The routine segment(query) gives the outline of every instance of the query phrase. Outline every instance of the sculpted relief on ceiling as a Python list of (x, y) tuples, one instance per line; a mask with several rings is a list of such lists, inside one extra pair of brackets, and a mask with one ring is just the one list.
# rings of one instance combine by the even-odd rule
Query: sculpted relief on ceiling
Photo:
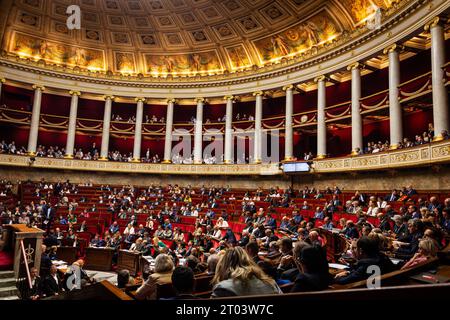
[[(6, 52), (24, 58), (42, 61), (46, 64), (63, 65), (69, 68), (124, 74), (141, 74), (145, 76), (220, 74), (238, 71), (251, 68), (255, 70), (282, 60), (298, 58), (307, 51), (314, 50), (358, 29), (365, 27), (366, 20), (374, 15), (376, 9), (387, 10), (393, 5), (394, 0), (319, 0), (315, 1), (295, 0), (165, 0), (14, 0), (9, 14), (7, 26), (3, 35), (3, 48)], [(66, 24), (68, 5), (78, 4), (82, 14), (80, 30), (69, 30)]]

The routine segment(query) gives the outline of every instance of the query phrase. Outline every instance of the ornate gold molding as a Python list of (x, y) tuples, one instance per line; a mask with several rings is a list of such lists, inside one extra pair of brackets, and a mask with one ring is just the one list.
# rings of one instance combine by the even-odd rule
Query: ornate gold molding
[(71, 96), (77, 95), (75, 96), (79, 96), (82, 94), (78, 91), (76, 91), (70, 90), (69, 93)]
[(176, 103), (176, 99), (174, 98), (168, 98), (166, 101), (167, 104), (173, 103), (174, 105)]
[(338, 173), (348, 171), (380, 170), (416, 166), (429, 166), (430, 164), (445, 163), (450, 163), (450, 140), (435, 142), (430, 144), (404, 149), (394, 149), (389, 151), (372, 154), (325, 159), (314, 161), (313, 166), (315, 173), (319, 173), (334, 172)]
[(326, 80), (326, 76), (324, 75), (319, 75), (321, 76), (316, 76), (318, 77), (314, 78), (314, 82), (317, 83), (321, 81), (325, 81)]
[(5, 83), (6, 81), (6, 79), (4, 78), (0, 78), (0, 83)]
[(233, 95), (226, 95), (225, 97), (224, 95), (224, 100), (227, 100), (225, 101), (230, 100), (235, 101), (236, 99), (237, 98)]
[(198, 104), (199, 102), (204, 103), (206, 102), (206, 99), (202, 97), (197, 97), (193, 99), (195, 100), (194, 101)]
[(146, 102), (146, 98), (141, 97), (137, 97), (133, 100), (138, 103), (139, 102), (145, 103)]
[(264, 96), (264, 92), (262, 91), (255, 91), (257, 92), (253, 92), (252, 95), (252, 96), (256, 96), (254, 97), (259, 96)]
[(404, 46), (400, 45), (396, 43), (393, 44), (383, 50), (383, 54), (385, 54), (385, 55), (392, 52), (399, 52), (404, 50)]
[(355, 69), (363, 69), (365, 67), (364, 64), (363, 64), (359, 62), (354, 62), (356, 63), (353, 63), (348, 66), (347, 65), (347, 70), (350, 71), (354, 70)]
[(104, 95), (103, 98), (103, 100), (109, 100), (107, 99), (114, 101), (115, 100), (115, 96), (111, 95)]
[(43, 85), (35, 84), (32, 86), (33, 91), (34, 90), (40, 89), (39, 90), (41, 91), (45, 91), (45, 87)]
[(184, 77), (143, 77), (139, 74), (125, 77), (122, 75), (109, 72), (91, 72), (87, 70), (73, 70), (64, 66), (42, 62), (5, 53), (0, 57), (0, 65), (24, 71), (28, 71), (39, 75), (50, 76), (68, 80), (116, 86), (127, 87), (164, 89), (211, 87), (225, 86), (262, 81), (296, 72), (349, 52), (357, 46), (365, 44), (378, 36), (386, 34), (392, 27), (397, 25), (417, 11), (422, 10), (428, 6), (428, 0), (419, 0), (401, 1), (395, 0), (393, 6), (382, 15), (389, 18), (389, 23), (383, 23), (380, 29), (370, 30), (362, 24), (361, 28), (357, 28), (348, 34), (342, 36), (319, 48), (314, 47), (300, 55), (286, 61), (286, 63), (264, 65), (256, 71), (252, 69), (244, 69), (242, 71), (218, 75), (190, 77), (188, 83)]
[(284, 91), (291, 90), (295, 87), (291, 84), (289, 85), (283, 86), (282, 89)]
[(439, 26), (445, 26), (445, 24), (447, 21), (448, 20), (442, 17), (438, 16), (434, 18), (429, 22), (430, 23), (425, 24), (424, 29), (427, 33), (428, 32), (434, 27)]

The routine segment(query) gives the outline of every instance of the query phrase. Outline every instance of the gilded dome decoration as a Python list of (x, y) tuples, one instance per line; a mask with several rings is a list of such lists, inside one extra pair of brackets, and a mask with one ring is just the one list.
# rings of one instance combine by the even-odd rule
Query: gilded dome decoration
[(246, 70), (256, 70), (292, 60), (299, 61), (319, 52), (334, 42), (348, 39), (348, 35), (367, 26), (367, 21), (377, 14), (387, 14), (394, 5), (399, 6), (410, 1), (375, 0), (309, 1), (292, 0), (282, 1), (261, 0), (257, 1), (213, 0), (196, 1), (192, 0), (178, 0), (164, 1), (80, 0), (78, 4), (82, 14), (80, 30), (71, 30), (66, 26), (68, 1), (32, 0), (13, 0), (7, 19), (7, 26), (3, 32), (3, 48), (7, 54), (52, 65), (67, 67), (69, 72), (72, 70), (131, 75), (143, 77), (179, 77), (225, 75)]

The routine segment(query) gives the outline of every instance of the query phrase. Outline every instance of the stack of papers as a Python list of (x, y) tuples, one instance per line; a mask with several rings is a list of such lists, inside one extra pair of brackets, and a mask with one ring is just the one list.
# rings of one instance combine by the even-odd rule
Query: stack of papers
[(335, 269), (344, 270), (350, 268), (346, 265), (335, 263), (329, 263), (329, 267)]
[(52, 261), (52, 265), (53, 264), (57, 266), (67, 265), (67, 262), (60, 260), (56, 260)]

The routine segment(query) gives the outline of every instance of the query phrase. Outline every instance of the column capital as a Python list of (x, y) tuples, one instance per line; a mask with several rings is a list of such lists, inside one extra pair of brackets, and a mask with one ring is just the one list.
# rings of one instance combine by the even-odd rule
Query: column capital
[(32, 89), (36, 90), (39, 89), (39, 90), (44, 91), (45, 89), (46, 88), (42, 85), (34, 84), (32, 87)]
[(262, 91), (255, 91), (257, 92), (253, 92), (252, 95), (255, 96), (263, 96), (264, 94), (264, 92)]
[(314, 82), (316, 83), (320, 81), (324, 81), (326, 80), (326, 76), (324, 75), (319, 75), (321, 76), (316, 76), (318, 77), (314, 78)]
[(78, 91), (70, 90), (69, 93), (71, 96), (76, 96), (74, 95), (79, 96), (82, 94)]
[(6, 79), (4, 78), (0, 78), (0, 83), (5, 83), (6, 81)]
[(359, 62), (354, 62), (356, 63), (353, 63), (348, 66), (347, 65), (347, 70), (350, 71), (356, 69), (363, 69), (365, 67), (364, 64), (363, 64)]
[(430, 31), (433, 27), (440, 26), (444, 26), (447, 20), (443, 17), (438, 16), (434, 18), (431, 21), (426, 24), (425, 23), (424, 29), (426, 32)]
[(236, 97), (232, 95), (226, 95), (225, 97), (224, 95), (224, 100), (230, 100), (235, 101), (236, 99)]
[(204, 103), (206, 102), (206, 99), (202, 97), (197, 97), (193, 99), (195, 100), (194, 101), (197, 103), (201, 102)]
[(113, 100), (116, 98), (112, 95), (106, 95), (102, 97), (104, 98), (102, 99), (107, 100)]
[(403, 46), (396, 43), (395, 43), (390, 46), (386, 48), (383, 50), (383, 54), (385, 54), (385, 55), (392, 52), (398, 52), (403, 50), (404, 48)]
[(142, 97), (137, 97), (133, 100), (135, 100), (135, 102), (140, 102), (145, 103), (146, 99)]
[(167, 104), (173, 103), (174, 105), (176, 103), (176, 99), (174, 98), (168, 98), (166, 101)]
[(287, 85), (286, 85), (282, 87), (283, 92), (284, 91), (291, 90), (295, 87), (291, 84)]

